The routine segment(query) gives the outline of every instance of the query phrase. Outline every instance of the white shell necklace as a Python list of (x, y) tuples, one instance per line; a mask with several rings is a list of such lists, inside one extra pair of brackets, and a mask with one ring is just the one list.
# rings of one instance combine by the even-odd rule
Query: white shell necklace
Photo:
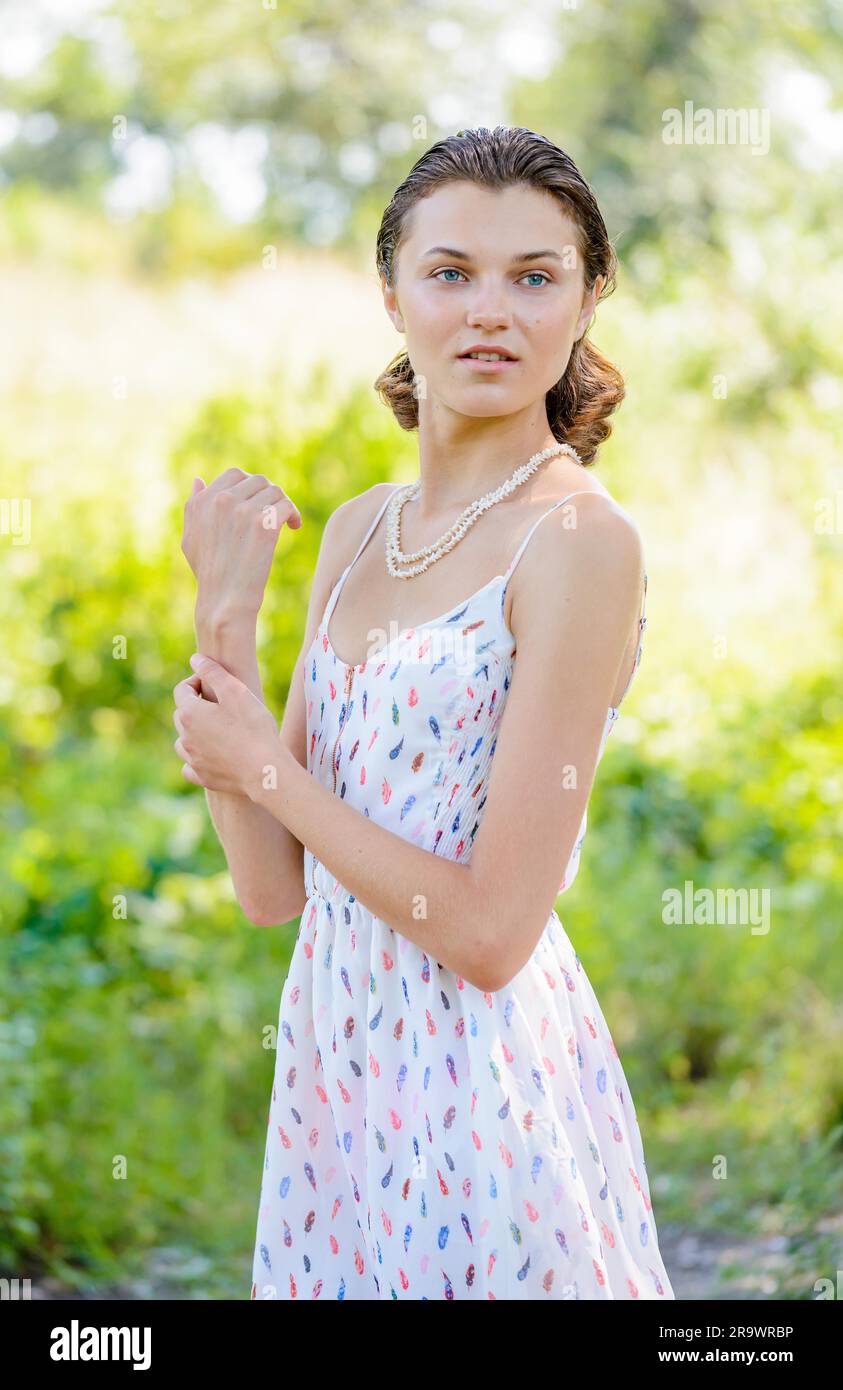
[[(386, 511), (386, 559), (388, 571), (392, 577), (408, 578), (424, 571), (453, 548), (481, 515), (493, 505), (515, 491), (545, 460), (565, 452), (583, 467), (581, 458), (571, 445), (558, 443), (533, 455), (527, 463), (519, 466), (509, 478), (495, 489), (472, 502), (463, 511), (452, 526), (433, 543), (407, 555), (400, 549), (400, 517), (405, 503), (419, 494), (421, 486), (420, 480), (396, 489), (389, 501)], [(399, 570), (398, 565), (410, 566)]]

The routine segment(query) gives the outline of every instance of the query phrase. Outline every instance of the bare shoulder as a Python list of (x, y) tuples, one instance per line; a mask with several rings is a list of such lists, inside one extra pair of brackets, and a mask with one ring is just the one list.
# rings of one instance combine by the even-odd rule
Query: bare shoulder
[(323, 532), (322, 548), (332, 556), (333, 580), (337, 579), (353, 558), (362, 540), (387, 497), (395, 490), (396, 484), (389, 482), (379, 482), (339, 504), (328, 519)]
[(521, 644), (531, 632), (546, 630), (554, 610), (561, 619), (572, 604), (589, 611), (598, 621), (605, 608), (614, 608), (621, 622), (634, 621), (644, 576), (644, 551), (641, 533), (633, 517), (601, 486), (581, 489), (562, 506), (543, 519), (535, 531), (515, 573), (516, 588), (512, 598), (511, 629)]

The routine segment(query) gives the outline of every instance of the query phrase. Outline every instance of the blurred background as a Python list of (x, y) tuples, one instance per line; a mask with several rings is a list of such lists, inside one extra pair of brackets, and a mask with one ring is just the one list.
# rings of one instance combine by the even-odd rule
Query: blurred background
[[(261, 931), (240, 912), (201, 791), (184, 782), (173, 746), (172, 691), (193, 652), (193, 581), (180, 550), (182, 510), (193, 481), (235, 465), (282, 483), (304, 515), (301, 532), (282, 531), (258, 631), (266, 698), (280, 719), (299, 645), (321, 530), (335, 505), (379, 480), (417, 476), (417, 446), (373, 395), (371, 382), (402, 344), (384, 312), (374, 265), (375, 232), (391, 193), (426, 147), (466, 125), (525, 124), (561, 144), (594, 187), (621, 264), (616, 293), (599, 307), (590, 337), (623, 370), (629, 392), (595, 472), (639, 522), (649, 563), (648, 625), (641, 670), (597, 774), (581, 873), (559, 911), (599, 997), (622, 1058), (642, 1128), (656, 1222), (677, 1298), (808, 1298), (843, 1265), (843, 1039), (841, 923), (843, 792), (842, 164), (843, 5), (837, 0), (581, 0), (577, 3), (425, 0), (284, 1), (168, 0), (148, 4), (6, 0), (0, 13), (0, 592), (0, 1274), (31, 1278), (39, 1296), (247, 1298), (274, 1056), (269, 1043), (297, 924)], [(769, 931), (742, 921), (665, 923), (664, 893), (692, 889), (769, 890)]]

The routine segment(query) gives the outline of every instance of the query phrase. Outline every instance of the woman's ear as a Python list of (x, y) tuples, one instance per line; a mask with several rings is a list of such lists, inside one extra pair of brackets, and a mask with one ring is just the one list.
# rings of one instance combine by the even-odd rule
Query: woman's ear
[(606, 282), (606, 277), (598, 274), (590, 291), (585, 295), (575, 334), (575, 341), (579, 341), (589, 326), (593, 317), (598, 299)]
[(387, 283), (385, 273), (381, 272), (381, 285), (385, 308), (396, 330), (402, 334), (406, 331), (394, 288)]

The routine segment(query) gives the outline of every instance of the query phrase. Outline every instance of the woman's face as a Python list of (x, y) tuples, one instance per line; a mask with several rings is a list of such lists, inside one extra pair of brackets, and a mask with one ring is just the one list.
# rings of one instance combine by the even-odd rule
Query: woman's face
[[(445, 184), (413, 206), (397, 253), (393, 288), (382, 284), (386, 309), (399, 332), (405, 333), (407, 350), (416, 377), (420, 416), (432, 402), (464, 415), (483, 418), (513, 414), (540, 400), (565, 372), (573, 344), (586, 329), (605, 280), (602, 276), (585, 296), (583, 269), (576, 241), (576, 228), (552, 195), (522, 184), (492, 191), (467, 181)], [(494, 366), (461, 356), (479, 344), (507, 348), (517, 360)]]

